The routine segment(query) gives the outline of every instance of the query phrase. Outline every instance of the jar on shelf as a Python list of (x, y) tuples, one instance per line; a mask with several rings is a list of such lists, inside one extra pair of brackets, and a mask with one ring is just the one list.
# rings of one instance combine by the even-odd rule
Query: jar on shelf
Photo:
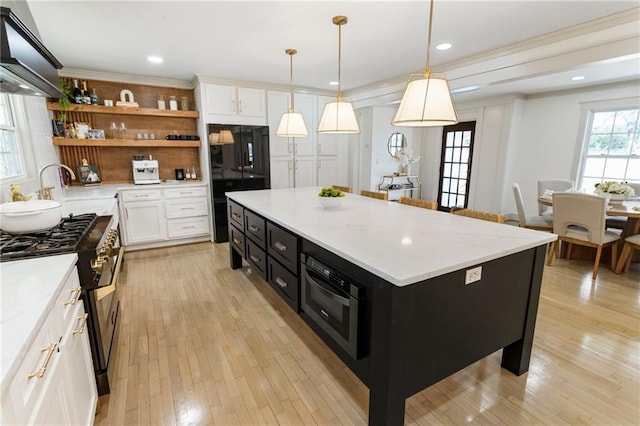
[(166, 108), (166, 106), (165, 99), (163, 95), (158, 95), (157, 106), (159, 110), (165, 110)]
[(189, 101), (188, 97), (184, 96), (182, 97), (181, 98), (181, 110), (186, 111), (190, 110), (189, 109)]
[(176, 111), (178, 110), (178, 106), (176, 98), (176, 96), (170, 96), (169, 99), (169, 109), (172, 110)]

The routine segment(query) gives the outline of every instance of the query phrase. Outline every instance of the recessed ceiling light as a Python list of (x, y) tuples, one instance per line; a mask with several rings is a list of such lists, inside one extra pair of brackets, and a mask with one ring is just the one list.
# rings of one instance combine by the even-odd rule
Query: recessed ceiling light
[(152, 63), (162, 63), (164, 59), (158, 56), (148, 56), (148, 61)]
[(454, 89), (450, 91), (453, 94), (467, 92), (477, 90), (481, 87), (478, 85), (471, 85), (473, 86), (468, 86)]
[(30, 87), (24, 84), (19, 84), (19, 87), (25, 89), (30, 89)]
[(331, 81), (329, 84), (333, 86), (335, 86), (339, 85), (339, 82), (337, 81)]
[(573, 81), (578, 81), (583, 80), (586, 78), (583, 76), (575, 76), (570, 79)]
[(448, 43), (440, 43), (442, 44), (438, 44), (436, 47), (437, 50), (447, 50), (451, 48), (452, 46), (452, 44)]

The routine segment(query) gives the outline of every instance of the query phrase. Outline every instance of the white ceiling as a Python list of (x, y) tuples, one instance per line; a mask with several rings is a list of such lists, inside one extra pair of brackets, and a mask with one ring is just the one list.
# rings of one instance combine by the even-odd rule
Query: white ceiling
[[(289, 59), (283, 50), (295, 47), (299, 52), (294, 58), (294, 84), (299, 87), (335, 91), (328, 83), (337, 78), (338, 29), (331, 22), (333, 15), (346, 15), (350, 22), (343, 28), (342, 89), (355, 93), (364, 87), (370, 88), (382, 82), (404, 81), (409, 73), (423, 71), (425, 66), (428, 11), (428, 1), (253, 1), (169, 1), (27, 0), (44, 44), (68, 68), (192, 81), (195, 75), (228, 80), (249, 81), (289, 85)], [(640, 14), (637, 1), (603, 0), (599, 1), (435, 0), (432, 47), (442, 42), (452, 42), (453, 48), (447, 51), (432, 50), (432, 69), (446, 72), (453, 89), (472, 84), (482, 84), (479, 94), (531, 93), (618, 81), (637, 80), (640, 76)], [(539, 46), (550, 51), (564, 38), (572, 39), (540, 60)], [(148, 54), (164, 57), (164, 63), (155, 66), (147, 61)], [(618, 28), (620, 16), (631, 16), (631, 24)], [(569, 78), (576, 74), (585, 75), (585, 80), (575, 83)], [(611, 27), (603, 17), (617, 15)], [(582, 31), (566, 30), (581, 24)], [(579, 55), (574, 53), (590, 47)], [(486, 67), (491, 62), (491, 73)]]

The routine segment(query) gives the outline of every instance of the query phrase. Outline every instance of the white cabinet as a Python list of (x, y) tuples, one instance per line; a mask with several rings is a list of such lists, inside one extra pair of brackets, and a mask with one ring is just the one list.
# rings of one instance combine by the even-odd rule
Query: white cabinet
[(339, 163), (337, 157), (318, 157), (317, 164), (317, 186), (327, 187), (339, 183), (338, 179), (339, 173)]
[(289, 188), (294, 187), (293, 174), (293, 159), (289, 157), (278, 157), (272, 156), (270, 160), (270, 175), (271, 188), (274, 189)]
[(206, 100), (206, 114), (217, 115), (255, 117), (264, 118), (266, 114), (265, 91), (261, 89), (248, 88), (213, 84), (205, 84)]
[(316, 186), (316, 161), (317, 161), (315, 157), (296, 157), (294, 161), (294, 171), (295, 187), (303, 187)]
[(32, 343), (24, 352), (24, 357), (2, 398), (2, 424), (55, 424), (78, 425), (92, 424), (97, 400), (97, 391), (86, 323), (86, 316), (80, 296), (80, 287), (77, 271), (74, 266), (49, 311), (42, 314), (45, 318)]
[(120, 216), (123, 220), (120, 222), (124, 230), (124, 245), (126, 246), (163, 240), (166, 239), (166, 217), (165, 219), (162, 197), (162, 193), (160, 189), (143, 189), (141, 190), (126, 190), (121, 192), (120, 197)]
[(185, 243), (210, 239), (210, 219), (207, 186), (199, 185), (197, 186), (184, 186), (164, 188), (122, 190), (119, 196), (125, 247), (128, 250), (171, 245), (178, 243)]

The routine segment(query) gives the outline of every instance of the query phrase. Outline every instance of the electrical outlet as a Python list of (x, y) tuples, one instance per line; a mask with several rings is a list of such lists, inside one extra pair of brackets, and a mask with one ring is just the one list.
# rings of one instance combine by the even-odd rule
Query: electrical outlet
[(482, 271), (482, 267), (478, 265), (478, 267), (470, 269), (466, 271), (465, 280), (465, 285), (467, 285), (481, 280)]

